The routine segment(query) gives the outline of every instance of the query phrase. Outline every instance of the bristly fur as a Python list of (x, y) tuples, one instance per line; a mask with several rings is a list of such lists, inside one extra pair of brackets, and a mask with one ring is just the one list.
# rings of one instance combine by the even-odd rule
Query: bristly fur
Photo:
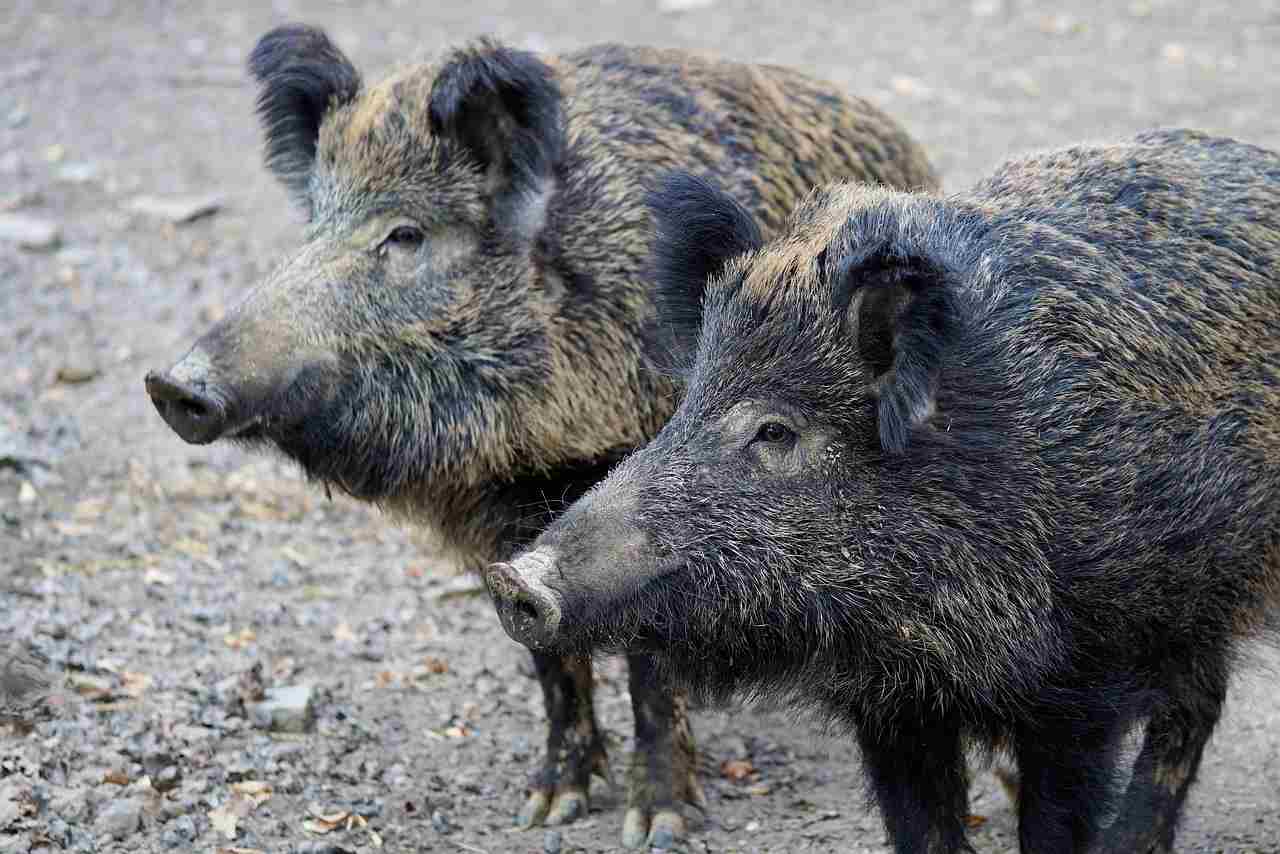
[[(550, 525), (533, 546), (539, 557), (510, 565), (532, 586), (547, 572), (560, 608), (556, 638), (562, 649), (656, 649), (676, 682), (711, 698), (756, 693), (821, 708), (856, 731), (871, 784), (897, 851), (951, 854), (968, 849), (963, 746), (1008, 747), (1019, 765), (1022, 851), (1168, 852), (1206, 744), (1217, 723), (1241, 645), (1267, 634), (1280, 590), (1280, 154), (1190, 130), (1147, 132), (1115, 145), (1083, 145), (1011, 161), (969, 193), (944, 199), (851, 185), (824, 187), (800, 204), (783, 234), (708, 284), (696, 361), (683, 401), (662, 432)], [(1127, 789), (1117, 785), (1120, 751), (1129, 732), (1144, 723), (1143, 742)]]
[[(644, 366), (641, 335), (655, 304), (647, 272), (653, 221), (644, 205), (645, 187), (659, 174), (682, 168), (717, 182), (771, 234), (813, 184), (845, 178), (904, 188), (936, 188), (937, 179), (921, 148), (894, 121), (872, 105), (788, 69), (724, 62), (683, 52), (606, 44), (542, 57), (485, 40), (447, 55), (442, 63), (406, 65), (373, 85), (361, 86), (350, 62), (316, 30), (294, 27), (270, 32), (250, 57), (267, 137), (268, 163), (312, 215), (302, 247), (194, 346), (172, 373), (219, 397), (229, 434), (253, 447), (281, 449), (318, 481), (380, 505), (422, 526), (458, 566), (472, 569), (513, 554), (628, 453), (655, 435), (674, 408), (680, 386)], [(637, 762), (628, 796), (628, 827), (671, 826), (678, 802), (697, 800), (690, 739), (680, 700), (651, 678), (652, 665), (632, 659)], [(545, 760), (531, 783), (533, 808), (573, 802), (604, 755), (591, 704), (589, 661), (535, 655), (550, 720)]]
[[(933, 414), (938, 379), (944, 354), (958, 322), (945, 272), (923, 258), (894, 258), (885, 246), (871, 246), (869, 252), (858, 251), (841, 261), (834, 276), (833, 301), (837, 313), (844, 315), (851, 335), (857, 343), (859, 356), (865, 360), (878, 390), (878, 425), (881, 448), (888, 454), (905, 454), (909, 432)], [(856, 296), (855, 312), (850, 317), (849, 308)]]
[(331, 109), (353, 100), (360, 88), (360, 76), (354, 67), (320, 29), (295, 24), (278, 27), (263, 36), (250, 54), (247, 64), (250, 75), (260, 84), (256, 110), (264, 127), (267, 165), (299, 201), (307, 203), (307, 186), (315, 156), (318, 133), (324, 117)]
[(496, 183), (514, 193), (531, 193), (550, 178), (563, 161), (565, 146), (561, 93), (549, 67), (531, 53), (510, 49), (490, 39), (481, 40), (475, 46), (453, 52), (437, 73), (427, 106), (431, 129), (438, 137), (455, 140), (484, 171), (495, 173)]
[(654, 220), (652, 279), (656, 317), (648, 327), (644, 349), (653, 367), (681, 379), (689, 372), (701, 322), (703, 296), (709, 279), (721, 274), (729, 260), (760, 247), (764, 237), (750, 212), (708, 179), (681, 172), (666, 175), (652, 188), (646, 201)]

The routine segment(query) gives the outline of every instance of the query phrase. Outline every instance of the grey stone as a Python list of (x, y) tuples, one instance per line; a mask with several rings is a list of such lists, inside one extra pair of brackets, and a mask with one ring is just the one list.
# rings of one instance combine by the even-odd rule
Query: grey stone
[(144, 195), (133, 198), (128, 204), (129, 210), (151, 217), (164, 220), (176, 225), (188, 223), (202, 217), (213, 214), (223, 206), (221, 198), (214, 195), (176, 196), (158, 196)]
[(64, 247), (57, 252), (56, 258), (59, 263), (76, 268), (89, 267), (98, 257), (93, 250), (83, 247)]
[(98, 175), (99, 170), (97, 165), (91, 162), (84, 161), (68, 162), (60, 166), (56, 173), (57, 179), (64, 182), (76, 184), (87, 183), (94, 180)]
[(138, 798), (120, 798), (107, 804), (98, 815), (95, 825), (99, 831), (118, 840), (123, 840), (138, 830), (142, 820), (143, 802)]
[(250, 718), (257, 727), (279, 732), (303, 733), (310, 730), (314, 722), (314, 705), (315, 689), (311, 682), (297, 685), (268, 689), (264, 701), (247, 704), (247, 710)]
[(167, 847), (174, 848), (184, 847), (195, 841), (198, 835), (198, 830), (194, 820), (190, 815), (181, 815), (174, 819), (166, 828), (161, 837), (162, 841)]
[(0, 854), (27, 854), (30, 850), (30, 840), (27, 834), (11, 835), (0, 836)]
[(91, 809), (87, 790), (80, 788), (69, 788), (57, 789), (51, 796), (49, 804), (51, 812), (72, 824), (82, 824), (88, 820)]
[(57, 224), (50, 221), (17, 213), (0, 213), (0, 241), (16, 244), (20, 247), (33, 250), (49, 250), (57, 247), (61, 241), (61, 233)]
[(181, 779), (181, 770), (175, 765), (168, 765), (159, 770), (152, 779), (152, 785), (158, 792), (166, 792), (176, 787)]

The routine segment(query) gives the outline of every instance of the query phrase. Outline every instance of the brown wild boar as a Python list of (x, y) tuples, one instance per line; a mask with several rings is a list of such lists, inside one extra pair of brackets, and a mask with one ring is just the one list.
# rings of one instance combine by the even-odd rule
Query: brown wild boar
[[(285, 452), (316, 480), (388, 509), (430, 530), (470, 569), (510, 556), (622, 457), (654, 435), (675, 407), (678, 385), (643, 368), (640, 335), (654, 308), (645, 271), (652, 230), (643, 187), (655, 174), (677, 167), (712, 176), (772, 229), (812, 185), (844, 177), (902, 188), (929, 188), (936, 180), (920, 148), (877, 108), (789, 70), (711, 60), (682, 52), (604, 45), (555, 56), (538, 56), (484, 40), (436, 63), (410, 66), (366, 87), (348, 59), (319, 30), (291, 25), (265, 34), (251, 55), (270, 167), (310, 215), (303, 246), (171, 368), (148, 375), (145, 385), (161, 415), (182, 438), (195, 444), (224, 439)], [(654, 680), (650, 659), (636, 655), (628, 661), (638, 749), (630, 771), (624, 843), (666, 842), (681, 832), (680, 802), (701, 800), (684, 700)], [(543, 765), (533, 776), (520, 824), (561, 823), (585, 814), (590, 774), (605, 766), (604, 740), (594, 718), (589, 658), (536, 655), (550, 725)]]

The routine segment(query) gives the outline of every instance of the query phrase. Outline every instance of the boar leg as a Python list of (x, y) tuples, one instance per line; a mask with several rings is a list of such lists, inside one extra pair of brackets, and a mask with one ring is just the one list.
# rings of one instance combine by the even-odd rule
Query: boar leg
[(684, 801), (705, 808), (705, 798), (697, 779), (695, 746), (689, 721), (687, 697), (681, 692), (673, 693), (658, 675), (653, 658), (632, 654), (628, 658), (630, 691), (635, 723), (635, 749), (629, 770), (627, 806), (622, 839), (624, 846), (634, 848), (649, 846), (667, 848), (684, 835), (684, 819), (679, 807)]
[(1177, 822), (1200, 763), (1205, 746), (1218, 720), (1226, 697), (1226, 662), (1212, 662), (1198, 673), (1199, 679), (1187, 678), (1180, 681), (1174, 692), (1150, 718), (1141, 750), (1118, 818), (1104, 836), (1103, 850), (1111, 854), (1161, 854), (1172, 851)]
[(1046, 715), (1041, 718), (1043, 725), (1019, 733), (1016, 740), (1019, 780), (1019, 835), (1021, 850), (1041, 854), (1081, 854), (1092, 850), (1108, 817), (1114, 815), (1119, 796), (1115, 785), (1122, 741), (1127, 728), (1118, 714), (1104, 720), (1054, 719)]
[(968, 789), (967, 768), (958, 727), (940, 721), (930, 722), (921, 715), (903, 715), (897, 719), (858, 727), (858, 736), (867, 774), (895, 854), (955, 854), (972, 851), (966, 841), (965, 819), (968, 813)]
[(607, 760), (604, 739), (595, 719), (592, 695), (592, 668), (590, 658), (581, 656), (563, 657), (534, 652), (532, 656), (536, 673), (542, 688), (549, 729), (543, 766), (532, 775), (528, 799), (516, 819), (517, 826), (528, 827), (543, 823), (563, 824), (585, 816), (589, 806), (589, 784), (592, 773), (607, 774)]

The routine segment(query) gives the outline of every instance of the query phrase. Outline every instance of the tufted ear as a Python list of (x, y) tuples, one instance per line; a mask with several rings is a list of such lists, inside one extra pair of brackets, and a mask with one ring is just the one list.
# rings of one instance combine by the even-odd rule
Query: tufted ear
[(472, 46), (453, 53), (442, 66), (434, 82), (430, 98), (429, 117), (433, 133), (460, 147), (487, 176), (499, 220), (529, 238), (541, 228), (543, 209), (555, 172), (563, 158), (565, 146), (561, 93), (548, 67), (532, 53), (509, 48), (486, 38)]
[(878, 398), (877, 415), (880, 443), (885, 452), (899, 456), (906, 451), (912, 430), (927, 422), (934, 412), (942, 360), (957, 324), (954, 303), (945, 271), (928, 257), (905, 257), (895, 253), (886, 241), (857, 248), (837, 264), (832, 281), (832, 297), (836, 310), (843, 314), (847, 331), (856, 341), (858, 353), (874, 380)]
[(360, 76), (351, 63), (320, 29), (295, 24), (278, 27), (262, 36), (248, 58), (248, 71), (260, 86), (257, 110), (265, 135), (267, 166), (294, 196), (308, 206), (307, 187), (314, 162), (319, 131), (324, 116), (331, 108), (354, 99), (360, 87)]
[(686, 373), (691, 366), (702, 321), (703, 300), (709, 279), (721, 274), (730, 260), (761, 247), (764, 239), (751, 213), (710, 181), (677, 171), (662, 178), (652, 189), (646, 202), (654, 219), (655, 236), (652, 250), (651, 275), (657, 316), (646, 333), (645, 352), (654, 368), (677, 375)]

